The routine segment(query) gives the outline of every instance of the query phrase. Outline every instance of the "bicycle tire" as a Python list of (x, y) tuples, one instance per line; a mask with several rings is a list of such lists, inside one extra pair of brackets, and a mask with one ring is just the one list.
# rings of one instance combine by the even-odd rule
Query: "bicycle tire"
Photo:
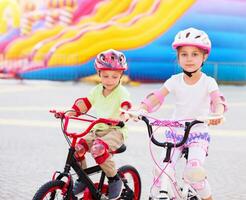
[[(55, 181), (50, 181), (46, 183), (38, 189), (32, 200), (43, 200), (47, 199), (51, 200), (55, 199), (57, 200), (61, 199), (62, 200), (66, 194), (62, 194), (62, 188), (63, 188), (65, 184), (66, 183), (60, 180), (53, 180)], [(70, 200), (76, 200), (75, 198), (71, 196), (69, 199)], [(58, 198), (57, 194), (60, 195), (60, 198)]]
[(125, 186), (122, 192), (121, 197), (120, 199), (125, 200), (140, 200), (141, 194), (141, 180), (140, 176), (138, 172), (134, 167), (129, 165), (127, 165), (120, 167), (118, 170), (118, 172), (124, 183), (124, 186), (126, 183), (127, 187)]

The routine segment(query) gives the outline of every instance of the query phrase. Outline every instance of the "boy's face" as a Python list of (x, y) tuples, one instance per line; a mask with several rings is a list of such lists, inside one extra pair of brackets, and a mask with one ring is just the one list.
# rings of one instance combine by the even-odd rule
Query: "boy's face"
[(101, 82), (106, 89), (109, 90), (113, 90), (118, 84), (121, 78), (123, 72), (121, 71), (113, 71), (107, 70), (103, 70), (99, 72), (101, 73), (100, 74)]
[(201, 67), (202, 63), (206, 60), (207, 56), (207, 54), (205, 54), (203, 50), (199, 49), (198, 47), (190, 46), (183, 46), (178, 49), (178, 57), (180, 66), (185, 70), (189, 72), (195, 71), (196, 70)]

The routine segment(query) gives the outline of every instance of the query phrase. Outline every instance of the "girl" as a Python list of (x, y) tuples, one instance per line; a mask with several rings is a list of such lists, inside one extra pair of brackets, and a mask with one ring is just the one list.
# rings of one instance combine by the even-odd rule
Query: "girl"
[[(201, 69), (209, 54), (211, 49), (211, 43), (207, 34), (200, 30), (193, 28), (189, 28), (179, 32), (175, 37), (172, 47), (177, 51), (177, 59), (179, 64), (183, 70), (183, 73), (176, 74), (169, 78), (159, 90), (153, 92), (143, 100), (140, 106), (140, 113), (152, 112), (158, 109), (163, 102), (166, 96), (171, 92), (175, 98), (175, 109), (173, 115), (173, 119), (193, 119), (211, 114), (217, 116), (222, 116), (226, 109), (226, 106), (224, 98), (219, 91), (218, 85), (214, 79), (204, 74)], [(183, 177), (185, 181), (189, 182), (203, 200), (212, 200), (211, 192), (204, 168), (204, 162), (207, 154), (210, 138), (207, 125), (203, 124), (199, 124), (194, 127), (190, 134), (188, 141), (184, 146), (189, 148), (188, 160), (184, 170)], [(169, 174), (173, 174), (175, 169), (175, 164), (180, 157), (182, 149), (176, 149), (172, 158), (171, 164), (168, 164), (167, 170)], [(161, 178), (162, 190), (161, 195), (162, 199), (168, 199), (165, 192), (167, 188), (166, 183), (167, 176), (164, 173)], [(177, 128), (174, 130), (176, 134), (166, 132), (167, 139), (173, 140), (173, 135), (175, 135), (176, 140), (183, 134), (183, 130)], [(219, 117), (213, 120), (209, 120), (211, 125), (216, 125), (220, 123), (222, 119)], [(161, 166), (166, 166), (168, 163), (162, 163)], [(198, 137), (191, 137), (195, 135)]]

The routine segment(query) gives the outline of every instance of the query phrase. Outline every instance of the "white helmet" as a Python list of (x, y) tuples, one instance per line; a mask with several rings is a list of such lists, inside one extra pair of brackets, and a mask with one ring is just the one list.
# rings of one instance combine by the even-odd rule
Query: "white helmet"
[(188, 28), (177, 33), (175, 37), (173, 44), (172, 42), (172, 47), (175, 49), (179, 48), (178, 47), (190, 45), (191, 46), (195, 46), (205, 50), (209, 55), (211, 48), (211, 42), (207, 34), (203, 31), (193, 28)]

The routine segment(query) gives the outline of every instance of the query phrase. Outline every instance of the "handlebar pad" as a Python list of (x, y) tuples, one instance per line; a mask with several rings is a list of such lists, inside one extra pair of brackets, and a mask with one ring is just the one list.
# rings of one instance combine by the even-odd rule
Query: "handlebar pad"
[(119, 121), (119, 123), (115, 126), (118, 126), (122, 128), (126, 125), (125, 124), (123, 121)]

